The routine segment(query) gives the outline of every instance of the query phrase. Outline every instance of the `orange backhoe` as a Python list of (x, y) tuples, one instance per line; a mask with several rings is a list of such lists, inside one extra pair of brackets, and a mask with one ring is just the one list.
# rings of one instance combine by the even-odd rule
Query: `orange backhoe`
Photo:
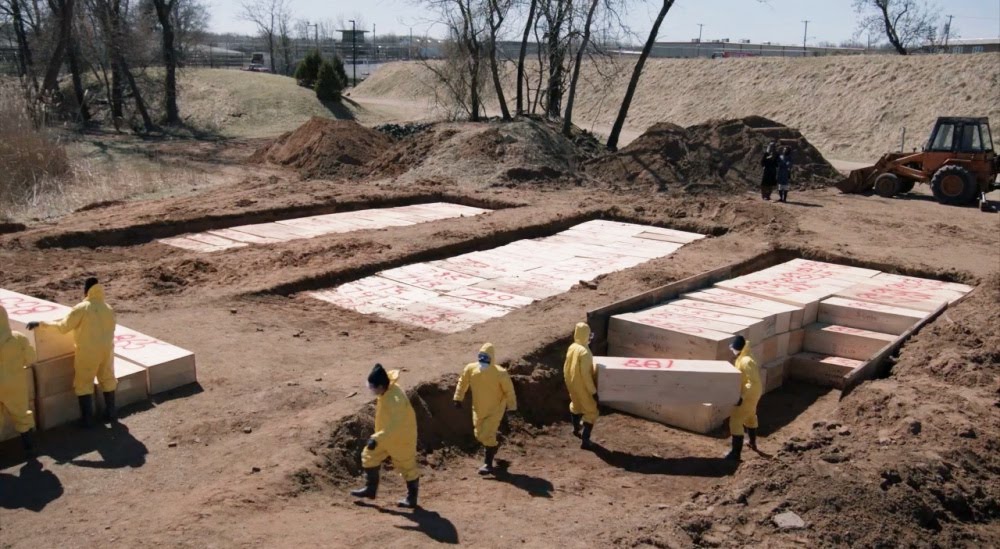
[(879, 196), (890, 197), (911, 191), (916, 183), (929, 183), (934, 196), (940, 204), (965, 205), (978, 201), (981, 209), (985, 210), (989, 208), (985, 195), (996, 187), (996, 175), (1000, 172), (1000, 157), (995, 154), (988, 118), (940, 117), (937, 121), (922, 152), (899, 152), (887, 153), (874, 165), (852, 171), (837, 187), (844, 193), (865, 193), (873, 190)]

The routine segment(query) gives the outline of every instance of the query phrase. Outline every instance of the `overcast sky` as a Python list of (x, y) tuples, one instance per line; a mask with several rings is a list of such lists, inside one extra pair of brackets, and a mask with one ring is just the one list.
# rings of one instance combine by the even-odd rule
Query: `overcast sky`
[[(813, 43), (827, 41), (837, 43), (852, 37), (857, 19), (849, 0), (677, 0), (660, 29), (659, 41), (687, 41), (698, 36), (699, 23), (704, 24), (703, 40), (728, 38), (735, 42), (740, 39), (749, 39), (755, 42), (769, 41), (778, 43), (801, 44), (804, 30), (803, 20), (808, 20), (808, 42)], [(386, 32), (424, 34), (440, 36), (444, 31), (428, 21), (427, 11), (414, 0), (290, 0), (294, 18), (316, 21), (358, 18), (366, 22), (369, 30), (374, 23), (378, 34)], [(956, 16), (953, 25), (962, 38), (995, 38), (1000, 36), (1000, 0), (938, 0), (942, 13)], [(212, 31), (248, 34), (255, 32), (253, 25), (239, 18), (241, 0), (208, 0), (212, 14)], [(658, 0), (635, 4), (626, 20), (635, 32), (644, 38), (660, 5)]]

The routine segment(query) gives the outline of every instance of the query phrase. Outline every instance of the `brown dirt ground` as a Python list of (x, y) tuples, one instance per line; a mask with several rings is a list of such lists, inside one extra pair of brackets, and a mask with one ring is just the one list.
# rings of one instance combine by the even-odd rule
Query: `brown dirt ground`
[[(450, 541), (473, 546), (587, 547), (780, 546), (991, 546), (998, 541), (998, 407), (995, 323), (1000, 262), (996, 214), (939, 206), (922, 191), (903, 199), (840, 195), (833, 189), (794, 191), (789, 204), (761, 203), (749, 192), (720, 196), (679, 196), (644, 188), (626, 192), (565, 182), (495, 186), (495, 167), (469, 178), (436, 156), (419, 175), (368, 181), (302, 180), (291, 170), (244, 165), (244, 178), (192, 196), (100, 207), (0, 237), (0, 275), (6, 288), (73, 304), (84, 276), (101, 276), (124, 324), (193, 350), (198, 355), (199, 383), (128, 412), (120, 428), (83, 432), (68, 427), (41, 434), (41, 467), (23, 467), (16, 443), (0, 444), (0, 546), (29, 547), (106, 544), (126, 546), (420, 546)], [(581, 452), (559, 413), (565, 402), (557, 373), (570, 331), (589, 309), (765, 251), (777, 244), (802, 250), (804, 254), (885, 265), (887, 269), (981, 284), (978, 293), (940, 318), (905, 345), (891, 377), (864, 384), (848, 395), (792, 383), (762, 401), (762, 454), (753, 453), (735, 470), (718, 461), (727, 440), (682, 432), (619, 414), (609, 414), (596, 428), (599, 452)], [(415, 261), (442, 257), (556, 230), (578, 219), (600, 215), (722, 234), (685, 247), (672, 256), (600, 278), (595, 289), (582, 286), (458, 334), (438, 334), (331, 307), (300, 292)], [(346, 496), (357, 463), (352, 453), (369, 420), (363, 379), (374, 361), (405, 369), (401, 383), (412, 391), (422, 417), (423, 511), (400, 513), (390, 506), (403, 488), (397, 476), (388, 473), (377, 506), (358, 506)], [(167, 248), (153, 238), (230, 224), (420, 200), (450, 199), (499, 209), (487, 215), (202, 254)], [(512, 365), (524, 412), (514, 415), (501, 457), (509, 461), (508, 474), (495, 481), (477, 478), (464, 419), (443, 406), (457, 371), (487, 339), (497, 345), (501, 362)], [(782, 510), (796, 511), (808, 524), (804, 530), (777, 531), (770, 518)], [(192, 144), (191, 164), (227, 156)]]

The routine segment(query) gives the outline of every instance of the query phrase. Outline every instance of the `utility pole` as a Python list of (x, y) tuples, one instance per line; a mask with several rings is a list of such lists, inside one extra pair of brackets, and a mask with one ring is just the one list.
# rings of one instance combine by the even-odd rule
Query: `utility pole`
[(944, 49), (947, 49), (950, 32), (951, 25), (952, 23), (953, 15), (948, 15), (948, 21), (945, 27)]
[(413, 44), (413, 38), (412, 27), (410, 27), (409, 30), (408, 56), (407, 60), (411, 60), (412, 58)]
[(700, 53), (702, 37), (702, 33), (704, 25), (705, 24), (698, 23), (699, 29), (698, 42), (697, 46), (696, 55), (698, 57), (700, 57)]
[(356, 24), (355, 20), (349, 20), (352, 25), (352, 66), (353, 80), (352, 87), (356, 86), (357, 82), (356, 73), (356, 55), (357, 51), (356, 46)]
[[(373, 22), (373, 27), (372, 34), (373, 38), (372, 45), (372, 50), (374, 59), (377, 63), (378, 57), (378, 53), (376, 37), (376, 26)], [(369, 59), (369, 72), (370, 70), (371, 59)]]
[(803, 43), (803, 56), (805, 56), (805, 54), (807, 47), (807, 42), (808, 28), (809, 20), (803, 20), (804, 26), (805, 26), (804, 30)]
[(319, 53), (320, 49), (320, 48), (318, 36), (318, 23), (310, 24), (306, 23), (306, 27), (314, 27), (314, 33), (316, 48)]

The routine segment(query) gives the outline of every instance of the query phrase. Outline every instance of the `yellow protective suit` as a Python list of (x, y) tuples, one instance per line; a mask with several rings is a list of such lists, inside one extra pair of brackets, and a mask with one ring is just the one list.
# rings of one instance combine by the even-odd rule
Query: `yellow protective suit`
[(420, 478), (416, 460), (417, 428), (414, 410), (405, 393), (397, 384), (399, 370), (388, 371), (390, 384), (387, 390), (377, 398), (375, 421), (375, 433), (370, 437), (377, 442), (375, 450), (364, 449), (362, 453), (362, 465), (365, 469), (378, 467), (387, 459), (391, 459), (394, 466), (407, 482)]
[(116, 322), (114, 311), (105, 302), (105, 296), (103, 288), (99, 283), (90, 288), (84, 301), (74, 307), (65, 318), (57, 322), (41, 322), (39, 328), (56, 329), (65, 334), (72, 331), (75, 344), (74, 375), (74, 391), (77, 396), (93, 395), (93, 384), (96, 376), (101, 392), (110, 392), (115, 390), (117, 386), (113, 365), (114, 334)]
[(515, 411), (517, 407), (516, 395), (510, 376), (506, 370), (495, 364), (495, 347), (490, 343), (485, 343), (479, 351), (490, 356), (490, 366), (482, 370), (477, 362), (468, 364), (460, 376), (454, 397), (455, 401), (460, 402), (464, 399), (466, 392), (471, 388), (472, 392), (474, 433), (477, 440), (486, 447), (496, 447), (498, 443), (496, 435), (505, 411)]
[(571, 414), (583, 416), (583, 421), (592, 425), (596, 422), (599, 414), (597, 403), (594, 397), (597, 391), (595, 380), (596, 373), (594, 369), (593, 356), (588, 346), (591, 331), (587, 323), (576, 323), (574, 334), (574, 342), (568, 349), (564, 365), (564, 378), (569, 394), (571, 402), (569, 407)]
[(27, 337), (19, 333), (11, 332), (7, 310), (0, 306), (0, 428), (8, 416), (13, 420), (15, 431), (19, 433), (27, 432), (35, 427), (35, 421), (29, 406), (29, 396), (27, 375), (25, 369), (35, 361), (36, 354)]
[(741, 404), (734, 409), (729, 421), (731, 436), (743, 436), (745, 427), (753, 429), (758, 428), (758, 421), (756, 409), (763, 392), (759, 366), (750, 351), (751, 347), (750, 343), (746, 342), (745, 346), (736, 359), (735, 366), (741, 373)]

